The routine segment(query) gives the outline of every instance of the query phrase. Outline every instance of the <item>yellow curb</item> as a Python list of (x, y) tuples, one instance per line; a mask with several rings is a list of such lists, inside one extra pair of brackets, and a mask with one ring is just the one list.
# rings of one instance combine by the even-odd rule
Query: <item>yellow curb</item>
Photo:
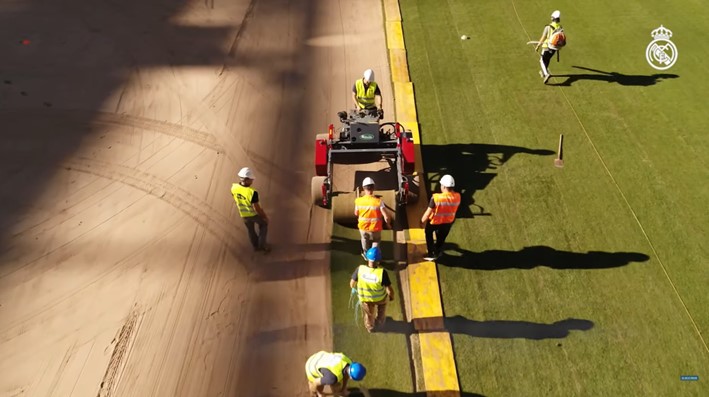
[(423, 370), (425, 375), (425, 387), (427, 392), (441, 392), (439, 391), (451, 392), (460, 391), (452, 350), (452, 346), (450, 334), (443, 332), (436, 332), (432, 333), (423, 333), (419, 334), (420, 346)]
[(383, 0), (385, 20), (388, 21), (401, 21), (401, 17), (399, 5), (399, 0)]
[(413, 83), (409, 82), (393, 82), (395, 102), (396, 114), (397, 121), (406, 126), (410, 124), (418, 124), (414, 95)]
[(404, 43), (402, 26), (400, 21), (389, 21), (385, 22), (387, 38), (387, 45), (388, 49), (405, 49)]
[(408, 66), (406, 55), (406, 51), (402, 49), (389, 49), (391, 72), (391, 81), (395, 83), (402, 83), (410, 81)]
[[(420, 144), (421, 140), (416, 110), (413, 85), (410, 80), (402, 27), (399, 0), (383, 0), (386, 35), (395, 105), (395, 119), (412, 133), (415, 149), (416, 174), (419, 180), (419, 201), (406, 209), (409, 226), (418, 225), (427, 204), (428, 193), (423, 179), (423, 168)], [(450, 334), (443, 332), (419, 333), (423, 377), (427, 397), (460, 397), (460, 391)], [(443, 311), (436, 264), (432, 262), (409, 263), (407, 268), (411, 311), (411, 317), (417, 330), (427, 330), (443, 329)], [(424, 229), (410, 226), (407, 247), (407, 255), (409, 262), (420, 260), (426, 250)]]
[[(437, 271), (435, 263), (431, 262), (424, 262), (420, 263), (413, 263), (408, 266), (411, 300), (411, 311), (413, 319), (417, 319), (437, 317), (443, 317), (443, 312), (440, 299), (440, 292), (438, 284)], [(415, 247), (413, 244), (408, 247)]]

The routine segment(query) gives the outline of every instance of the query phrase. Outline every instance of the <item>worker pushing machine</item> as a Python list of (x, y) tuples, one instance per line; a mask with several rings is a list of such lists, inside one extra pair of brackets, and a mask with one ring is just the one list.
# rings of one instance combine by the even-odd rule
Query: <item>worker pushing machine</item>
[(443, 246), (448, 235), (455, 218), (456, 213), (461, 201), (460, 194), (454, 191), (455, 181), (451, 175), (445, 175), (441, 178), (440, 183), (442, 192), (433, 194), (428, 207), (422, 216), (421, 220), (421, 224), (425, 226), (425, 234), (427, 249), (427, 256), (423, 258), (427, 261), (434, 261), (441, 256)]
[[(254, 180), (254, 174), (250, 168), (244, 167), (238, 173), (241, 182), (232, 184), (231, 193), (236, 203), (240, 215), (247, 229), (250, 241), (255, 251), (269, 252), (270, 248), (267, 244), (267, 236), (269, 219), (260, 204), (259, 196), (257, 191), (251, 187)], [(258, 232), (255, 230), (258, 224)]]
[(358, 217), (358, 227), (361, 237), (362, 253), (362, 257), (366, 260), (365, 254), (370, 248), (378, 246), (381, 241), (381, 235), (384, 223), (389, 224), (390, 218), (388, 211), (382, 199), (374, 195), (375, 182), (372, 178), (366, 177), (363, 181), (362, 186), (364, 195), (355, 199), (354, 215)]
[[(345, 396), (348, 394), (347, 389), (347, 384), (349, 379), (356, 381), (362, 380), (366, 374), (366, 368), (361, 364), (353, 361), (342, 353), (331, 353), (324, 351), (320, 351), (310, 356), (305, 365), (305, 370), (309, 383), (309, 389), (311, 397), (320, 397), (328, 395), (336, 395)], [(330, 386), (331, 393), (324, 393), (325, 386)]]
[(382, 258), (381, 252), (378, 247), (372, 247), (366, 253), (367, 264), (359, 266), (352, 275), (350, 282), (353, 294), (357, 295), (362, 308), (365, 328), (371, 333), (375, 330), (375, 327), (380, 327), (384, 324), (386, 317), (386, 308), (387, 302), (394, 300), (393, 290), (390, 279), (386, 270), (378, 266)]
[(375, 81), (374, 72), (370, 69), (366, 69), (363, 74), (363, 78), (356, 80), (353, 86), (352, 97), (355, 109), (360, 110), (367, 110), (378, 113), (380, 118), (383, 118), (383, 113), (381, 92), (379, 87)]

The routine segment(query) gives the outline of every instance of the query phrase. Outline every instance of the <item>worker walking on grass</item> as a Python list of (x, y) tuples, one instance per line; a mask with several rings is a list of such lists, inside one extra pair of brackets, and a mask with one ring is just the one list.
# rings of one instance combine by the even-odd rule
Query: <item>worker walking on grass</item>
[(365, 327), (369, 333), (374, 331), (376, 327), (380, 327), (384, 324), (386, 317), (386, 304), (394, 299), (393, 290), (389, 276), (386, 270), (378, 266), (382, 256), (379, 247), (372, 247), (366, 253), (367, 265), (361, 265), (353, 272), (350, 282), (353, 294), (357, 294), (362, 309)]
[(354, 83), (352, 97), (355, 109), (379, 110), (380, 118), (383, 114), (381, 91), (374, 78), (374, 72), (370, 69), (366, 69), (363, 74), (363, 78), (358, 80)]
[[(250, 241), (255, 251), (269, 252), (270, 248), (267, 244), (267, 236), (269, 219), (261, 207), (258, 192), (251, 187), (254, 180), (254, 174), (250, 168), (244, 167), (238, 173), (241, 182), (232, 184), (231, 193), (237, 205), (239, 213), (244, 222), (247, 229)], [(258, 233), (255, 229), (258, 224)]]
[(423, 258), (427, 261), (434, 261), (439, 258), (442, 253), (442, 249), (454, 221), (456, 213), (461, 201), (461, 195), (454, 191), (455, 181), (451, 175), (444, 175), (440, 181), (442, 192), (433, 194), (427, 209), (422, 216), (421, 220), (421, 224), (425, 226), (425, 234), (427, 249), (427, 256)]
[(378, 246), (381, 240), (381, 234), (383, 229), (384, 223), (389, 224), (390, 217), (387, 209), (382, 199), (374, 195), (375, 182), (372, 178), (366, 177), (363, 181), (362, 186), (364, 195), (355, 199), (354, 215), (358, 217), (358, 227), (361, 236), (362, 256), (366, 259), (365, 254), (370, 248)]
[(560, 11), (556, 10), (551, 15), (551, 23), (545, 26), (542, 35), (535, 48), (536, 52), (541, 46), (542, 50), (540, 60), (541, 67), (540, 74), (546, 84), (551, 76), (548, 68), (550, 61), (555, 53), (566, 45), (566, 37), (563, 28), (560, 23)]
[[(366, 376), (366, 368), (361, 364), (353, 361), (342, 353), (330, 353), (323, 351), (319, 351), (311, 356), (307, 361), (305, 365), (306, 376), (308, 378), (311, 397), (319, 397), (327, 395), (347, 395), (347, 383), (349, 379), (360, 381)], [(329, 386), (332, 392), (327, 394), (324, 391), (325, 386)]]

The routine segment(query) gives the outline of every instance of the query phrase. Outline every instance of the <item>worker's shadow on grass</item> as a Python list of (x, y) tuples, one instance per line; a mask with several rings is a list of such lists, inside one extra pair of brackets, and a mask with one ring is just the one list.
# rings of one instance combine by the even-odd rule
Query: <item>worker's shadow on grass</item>
[[(566, 338), (573, 331), (587, 331), (593, 328), (594, 323), (588, 320), (571, 318), (555, 322), (550, 324), (521, 321), (502, 320), (482, 321), (471, 320), (461, 316), (443, 317), (443, 330), (453, 334), (458, 334), (481, 338), (515, 339), (513, 338), (536, 340)], [(388, 318), (386, 322), (377, 332), (411, 334), (415, 329), (414, 324), (403, 321), (399, 321)], [(431, 331), (441, 331), (435, 329)]]
[(365, 393), (355, 386), (351, 388), (348, 388), (349, 392), (349, 397), (425, 397), (429, 396), (442, 397), (486, 397), (479, 394), (466, 392), (452, 391), (421, 392), (405, 392), (388, 389), (368, 389)]
[(567, 79), (560, 83), (553, 82), (547, 85), (564, 87), (571, 86), (575, 81), (585, 80), (604, 81), (610, 83), (616, 83), (625, 86), (649, 86), (654, 85), (666, 79), (678, 78), (679, 76), (675, 74), (667, 74), (663, 73), (650, 75), (628, 75), (615, 72), (607, 72), (595, 69), (579, 66), (573, 66), (574, 68), (589, 71), (595, 73), (553, 75), (553, 79), (563, 78)]
[(488, 185), (497, 174), (497, 170), (505, 164), (514, 156), (520, 154), (540, 156), (550, 156), (555, 154), (554, 150), (542, 149), (531, 149), (517, 146), (482, 144), (450, 144), (448, 145), (422, 145), (422, 153), (426, 176), (426, 186), (429, 193), (440, 191), (439, 180), (444, 174), (449, 174), (454, 177), (456, 184), (455, 188), (461, 195), (461, 204), (455, 217), (460, 218), (470, 218), (477, 216), (489, 215), (481, 205), (475, 203), (474, 196), (475, 191), (482, 190)]
[(645, 262), (649, 260), (649, 256), (643, 253), (631, 252), (610, 252), (598, 251), (578, 252), (562, 251), (546, 246), (535, 246), (525, 247), (518, 251), (496, 250), (488, 250), (480, 252), (474, 252), (463, 249), (454, 244), (446, 244), (444, 251), (446, 253), (436, 262), (445, 266), (479, 270), (530, 269), (541, 266), (557, 269), (602, 269), (620, 267), (635, 262)]

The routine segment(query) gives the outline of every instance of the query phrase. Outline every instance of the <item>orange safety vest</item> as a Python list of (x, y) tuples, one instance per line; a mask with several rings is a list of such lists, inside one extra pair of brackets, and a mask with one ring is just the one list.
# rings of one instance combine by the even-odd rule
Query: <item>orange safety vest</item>
[(430, 217), (430, 224), (434, 225), (452, 223), (455, 219), (455, 215), (461, 201), (460, 193), (454, 192), (448, 192), (446, 193), (437, 193), (433, 195), (435, 207)]
[(372, 195), (364, 195), (364, 196), (356, 198), (355, 203), (355, 208), (358, 214), (358, 229), (366, 231), (381, 231), (383, 228), (381, 207), (382, 203), (381, 199)]

